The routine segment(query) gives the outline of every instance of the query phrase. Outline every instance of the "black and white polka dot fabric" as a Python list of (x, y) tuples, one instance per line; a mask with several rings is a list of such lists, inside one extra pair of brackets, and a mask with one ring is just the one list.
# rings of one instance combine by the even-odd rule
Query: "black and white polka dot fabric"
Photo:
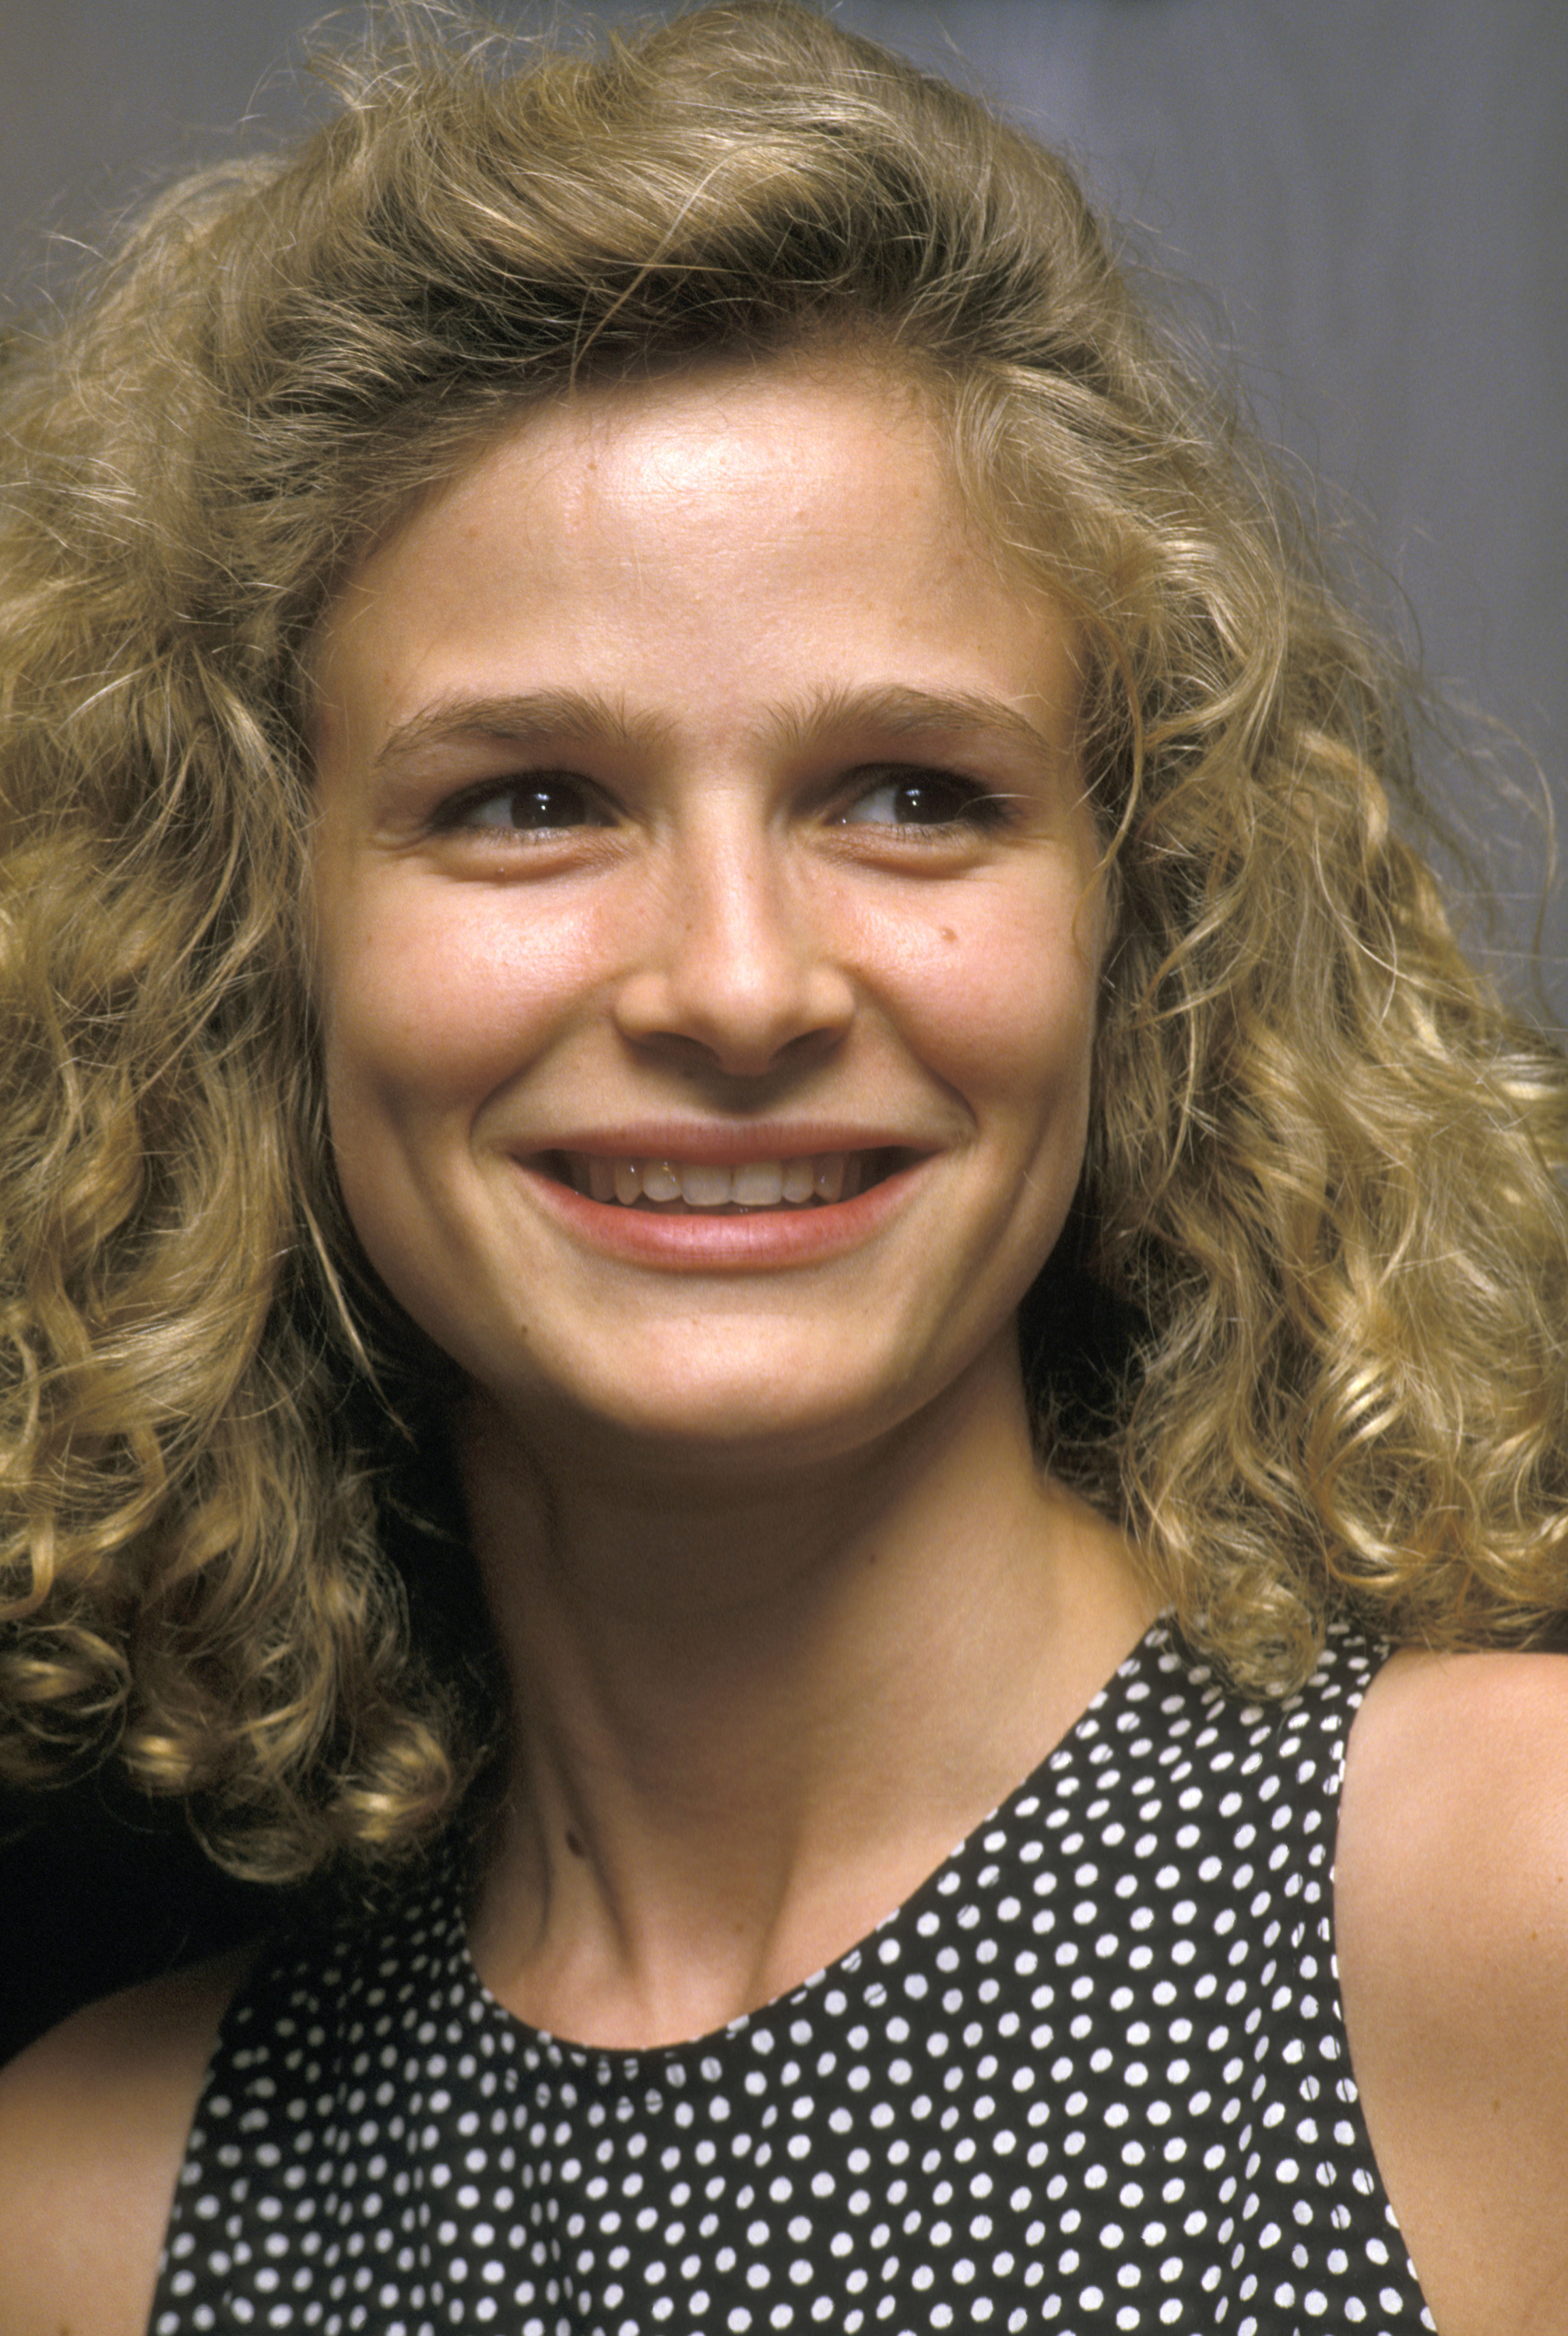
[(423, 2336), (454, 2327), (530, 2336), (763, 2336), (771, 2330), (917, 2336), (941, 2330), (1398, 2336), (1431, 2326), (1378, 2176), (1347, 2060), (1331, 1938), (1329, 1874), (1345, 1737), (1378, 1654), (1341, 1631), (1301, 1695), (1266, 1709), (1234, 1702), (1156, 1626), (1043, 1767), (862, 1944), (782, 2000), (691, 2045), (633, 2052), (580, 2049), (524, 2028), (486, 1994), (468, 1959), (455, 1890), (436, 1885), (379, 1931), (298, 1939), (263, 1967), (227, 2020), (189, 2142), (151, 2322), (152, 2336), (246, 2328)]

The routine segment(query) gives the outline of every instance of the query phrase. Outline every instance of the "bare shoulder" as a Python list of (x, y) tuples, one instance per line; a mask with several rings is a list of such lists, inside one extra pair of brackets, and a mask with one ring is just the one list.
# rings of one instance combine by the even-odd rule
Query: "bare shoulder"
[[(1497, 1854), (1499, 1821), (1545, 1844), (1568, 1809), (1568, 1654), (1505, 1652), (1443, 1656), (1407, 1650), (1392, 1659), (1375, 1679), (1352, 1732), (1346, 1786), (1346, 1820), (1353, 1828), (1366, 1827), (1384, 1854), (1402, 1864), (1466, 1840), (1478, 1854)], [(1453, 1887), (1464, 1888), (1469, 1867), (1450, 1875)]]
[(1432, 1960), (1431, 1984), (1462, 1990), (1476, 1981), (1530, 1989), (1543, 1984), (1546, 1958), (1568, 1951), (1568, 1656), (1521, 1653), (1434, 1656), (1408, 1650), (1393, 1658), (1375, 1681), (1350, 1737), (1337, 1868), (1340, 1936), (1365, 1915), (1387, 1946)]
[(1335, 1888), (1339, 1957), (1352, 2062), (1380, 2167), (1442, 2336), (1519, 2336), (1568, 2328), (1568, 1657), (1547, 1654), (1426, 1655), (1406, 1651), (1379, 1674), (1352, 1732), (1341, 1813)]
[(245, 1950), (109, 1997), (66, 2020), (0, 2070), (0, 2336), (144, 2336), (162, 2239), (195, 2104), (223, 2012), (244, 1975), (253, 1951)]

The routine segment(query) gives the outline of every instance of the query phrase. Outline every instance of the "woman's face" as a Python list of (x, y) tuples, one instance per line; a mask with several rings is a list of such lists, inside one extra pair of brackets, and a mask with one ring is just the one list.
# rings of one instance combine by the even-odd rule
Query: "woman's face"
[(369, 558), (323, 621), (314, 659), (319, 813), (314, 902), (330, 1124), (345, 1199), (370, 1260), (405, 1310), (524, 1431), (616, 1433), (691, 1452), (812, 1456), (873, 1441), (998, 1352), (1018, 1302), (1061, 1229), (1084, 1153), (1098, 940), (1097, 845), (1077, 758), (1075, 637), (1057, 609), (1005, 582), (966, 518), (930, 417), (911, 393), (872, 368), (778, 361), (589, 393), (531, 413)]

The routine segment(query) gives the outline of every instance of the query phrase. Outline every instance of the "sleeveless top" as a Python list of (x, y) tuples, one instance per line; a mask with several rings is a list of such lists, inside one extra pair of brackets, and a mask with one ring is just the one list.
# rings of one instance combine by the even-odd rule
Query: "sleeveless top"
[(461, 1891), (451, 1874), (429, 1882), (377, 1926), (317, 1932), (278, 1945), (227, 2015), (190, 2137), (157, 2286), (150, 2336), (246, 2328), (418, 2336), (471, 2325), (509, 2336), (922, 2335), (943, 2329), (1197, 2336), (1404, 2336), (1432, 2327), (1376, 2167), (1349, 2068), (1334, 1958), (1330, 1880), (1337, 1807), (1349, 1723), (1383, 1651), (1339, 1629), (1303, 1691), (1269, 1707), (1238, 1702), (1157, 1623), (1042, 1767), (864, 1942), (780, 2000), (691, 2044), (638, 2050), (585, 2049), (526, 2027), (489, 1996), (467, 1955)]

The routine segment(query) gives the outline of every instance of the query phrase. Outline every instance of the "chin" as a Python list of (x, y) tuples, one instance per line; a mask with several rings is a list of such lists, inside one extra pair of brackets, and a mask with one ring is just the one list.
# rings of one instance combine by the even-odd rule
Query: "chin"
[(911, 1408), (908, 1395), (814, 1385), (803, 1401), (803, 1379), (748, 1374), (738, 1383), (734, 1368), (710, 1379), (695, 1374), (677, 1380), (653, 1376), (642, 1386), (558, 1387), (542, 1401), (538, 1388), (492, 1392), (487, 1402), (506, 1415), (521, 1444), (545, 1442), (557, 1453), (572, 1452), (579, 1468), (598, 1475), (626, 1465), (659, 1474), (766, 1475), (822, 1465), (877, 1445), (901, 1424)]

